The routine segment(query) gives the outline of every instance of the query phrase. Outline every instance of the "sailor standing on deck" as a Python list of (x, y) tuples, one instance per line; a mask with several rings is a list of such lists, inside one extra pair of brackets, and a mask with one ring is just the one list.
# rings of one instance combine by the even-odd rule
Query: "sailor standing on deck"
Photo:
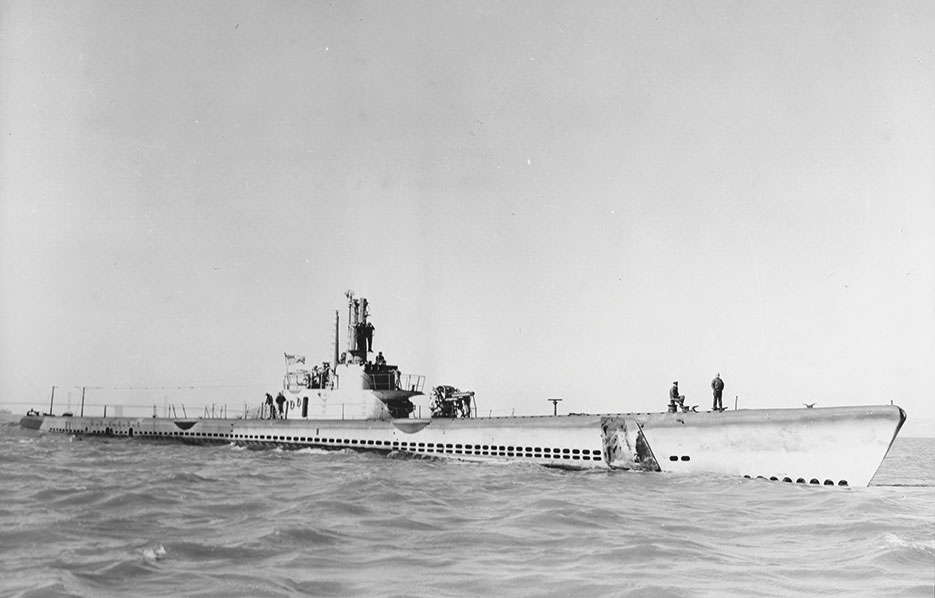
[(266, 399), (265, 403), (268, 411), (268, 418), (273, 419), (275, 414), (274, 407), (274, 399), (270, 393), (266, 393)]
[(284, 405), (286, 401), (285, 397), (281, 391), (276, 397), (276, 401), (278, 408), (278, 413), (279, 419), (284, 419)]
[(712, 410), (723, 411), (722, 400), (722, 394), (724, 387), (724, 383), (720, 377), (720, 373), (717, 373), (711, 384), (713, 391), (713, 405)]

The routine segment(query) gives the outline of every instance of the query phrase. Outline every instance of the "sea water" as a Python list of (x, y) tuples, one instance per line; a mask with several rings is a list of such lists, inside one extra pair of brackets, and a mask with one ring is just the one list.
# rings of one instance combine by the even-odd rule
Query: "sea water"
[(852, 596), (933, 597), (935, 586), (935, 439), (898, 438), (870, 488), (826, 487), (727, 477), (596, 471), (566, 471), (525, 464), (474, 464), (347, 452), (247, 450), (230, 445), (193, 446), (132, 439), (89, 439), (25, 430), (12, 423), (0, 426), (0, 596), (185, 596), (208, 597), (251, 596), (634, 596), (663, 597)]

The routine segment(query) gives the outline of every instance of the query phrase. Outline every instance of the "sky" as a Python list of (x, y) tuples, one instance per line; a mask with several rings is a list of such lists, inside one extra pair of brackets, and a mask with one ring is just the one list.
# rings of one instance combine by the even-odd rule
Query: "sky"
[(558, 412), (664, 411), (671, 382), (677, 379), (688, 404), (710, 405), (710, 379), (720, 372), (727, 407), (773, 408), (897, 403), (910, 414), (903, 435), (935, 436), (929, 389), (935, 356), (935, 8), (931, 2), (464, 2), (6, 1), (0, 11), (0, 409), (46, 408), (54, 385), (58, 404), (74, 407), (85, 385), (89, 404), (258, 404), (264, 393), (281, 389), (285, 352), (307, 355), (309, 363), (331, 359), (335, 310), (346, 326), (346, 289), (370, 300), (375, 348), (405, 372), (425, 375), (427, 387), (443, 384), (474, 390), (480, 414), (551, 414), (550, 398), (562, 398)]

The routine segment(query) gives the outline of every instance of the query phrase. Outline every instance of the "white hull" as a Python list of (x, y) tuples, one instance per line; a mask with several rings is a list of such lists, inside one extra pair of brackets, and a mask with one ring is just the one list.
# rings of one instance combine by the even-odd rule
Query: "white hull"
[(193, 443), (231, 443), (252, 447), (347, 449), (392, 452), (475, 461), (521, 461), (571, 468), (603, 468), (758, 477), (802, 483), (868, 486), (905, 419), (905, 413), (897, 406), (873, 406), (808, 409), (744, 410), (715, 413), (671, 413), (458, 419), (300, 419), (278, 420), (26, 416), (20, 422), (26, 428), (77, 435), (101, 435)]
[(868, 485), (882, 462), (905, 419), (905, 412), (897, 406), (873, 406), (805, 409), (741, 410), (732, 412), (663, 414), (642, 418), (642, 431), (661, 470), (675, 472), (697, 472), (754, 477), (793, 482), (859, 486)]

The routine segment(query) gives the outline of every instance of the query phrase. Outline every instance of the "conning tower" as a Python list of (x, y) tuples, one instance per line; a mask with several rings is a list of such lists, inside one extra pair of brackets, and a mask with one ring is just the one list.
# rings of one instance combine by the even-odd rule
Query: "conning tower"
[(305, 366), (305, 357), (286, 354), (287, 370), (283, 388), (296, 395), (309, 393), (300, 399), (303, 417), (363, 419), (406, 418), (415, 410), (410, 398), (423, 394), (424, 376), (401, 373), (397, 365), (387, 363), (380, 351), (372, 360), (374, 326), (369, 320), (369, 305), (366, 298), (356, 298), (353, 291), (349, 290), (344, 293), (348, 300), (347, 344), (345, 352), (339, 351), (339, 316), (335, 312), (334, 365), (326, 362), (309, 370)]

